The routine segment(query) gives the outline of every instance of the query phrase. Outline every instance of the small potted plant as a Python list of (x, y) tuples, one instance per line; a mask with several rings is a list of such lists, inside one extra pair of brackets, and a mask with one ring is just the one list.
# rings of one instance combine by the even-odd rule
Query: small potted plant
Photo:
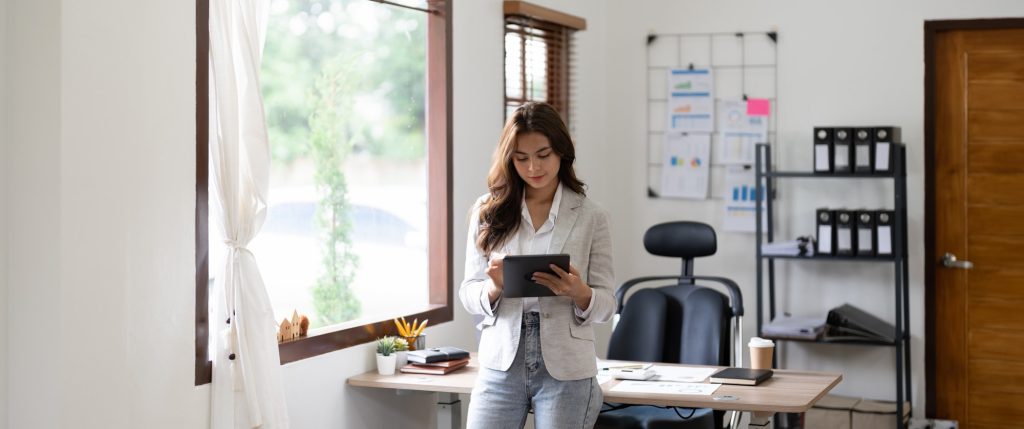
[(407, 358), (407, 353), (409, 349), (406, 339), (399, 337), (394, 337), (396, 360), (396, 368), (400, 369), (408, 363)]
[(390, 336), (386, 336), (378, 339), (376, 345), (376, 358), (378, 373), (382, 375), (393, 375), (395, 371), (397, 356), (395, 353), (395, 338)]

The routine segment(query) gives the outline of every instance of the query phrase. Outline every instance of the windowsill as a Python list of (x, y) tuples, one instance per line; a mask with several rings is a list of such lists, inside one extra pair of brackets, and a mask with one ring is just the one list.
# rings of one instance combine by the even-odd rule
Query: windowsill
[[(280, 363), (285, 364), (315, 356), (358, 345), (368, 343), (386, 335), (397, 335), (397, 330), (392, 319), (382, 321), (372, 322), (357, 320), (327, 327), (310, 330), (310, 335), (286, 341), (279, 343)], [(432, 304), (425, 311), (409, 315), (404, 315), (405, 318), (431, 319), (431, 326), (435, 326), (453, 319), (449, 305)]]

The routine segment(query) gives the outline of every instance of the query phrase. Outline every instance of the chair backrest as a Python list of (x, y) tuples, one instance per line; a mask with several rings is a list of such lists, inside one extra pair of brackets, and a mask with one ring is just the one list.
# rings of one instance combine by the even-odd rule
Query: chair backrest
[[(672, 222), (653, 226), (644, 235), (644, 245), (651, 254), (683, 258), (682, 272), (675, 283), (636, 291), (625, 302), (610, 341), (608, 359), (730, 366), (730, 318), (734, 315), (727, 296), (713, 289), (693, 284), (693, 258), (711, 255), (716, 252), (716, 237), (713, 229), (705, 224), (694, 222)], [(626, 288), (647, 278), (627, 282)], [(648, 280), (665, 280), (673, 277), (655, 277)]]

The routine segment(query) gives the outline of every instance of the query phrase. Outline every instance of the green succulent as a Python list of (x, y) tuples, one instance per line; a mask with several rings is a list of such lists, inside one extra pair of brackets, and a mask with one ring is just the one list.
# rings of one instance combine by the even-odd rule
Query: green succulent
[(378, 339), (376, 345), (376, 349), (377, 353), (383, 356), (389, 356), (396, 351), (396, 337), (387, 336)]
[(403, 338), (399, 337), (394, 337), (395, 351), (406, 351), (409, 349), (407, 340)]

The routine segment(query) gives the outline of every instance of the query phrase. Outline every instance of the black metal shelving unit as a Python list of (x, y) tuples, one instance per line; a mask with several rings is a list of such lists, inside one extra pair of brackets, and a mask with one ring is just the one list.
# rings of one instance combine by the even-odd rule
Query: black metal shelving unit
[[(819, 174), (811, 172), (785, 171), (772, 171), (771, 147), (767, 144), (757, 144), (756, 149), (756, 195), (767, 195), (768, 199), (756, 198), (756, 240), (757, 332), (761, 335), (764, 320), (765, 298), (767, 298), (768, 320), (773, 320), (776, 315), (775, 282), (775, 264), (777, 260), (842, 261), (853, 263), (892, 263), (894, 272), (895, 333), (893, 342), (865, 340), (848, 341), (810, 340), (800, 340), (786, 339), (782, 341), (810, 342), (826, 344), (860, 345), (893, 347), (895, 351), (897, 429), (904, 429), (904, 400), (911, 402), (911, 380), (909, 314), (909, 275), (906, 226), (907, 222), (905, 144), (894, 144), (893, 173), (884, 175), (852, 174)], [(894, 228), (893, 255), (878, 257), (817, 255), (811, 257), (768, 255), (762, 254), (762, 244), (774, 242), (773, 199), (776, 179), (819, 179), (894, 180), (893, 198), (895, 217)], [(764, 225), (762, 216), (767, 216), (767, 221)], [(779, 360), (773, 359), (777, 366)]]

